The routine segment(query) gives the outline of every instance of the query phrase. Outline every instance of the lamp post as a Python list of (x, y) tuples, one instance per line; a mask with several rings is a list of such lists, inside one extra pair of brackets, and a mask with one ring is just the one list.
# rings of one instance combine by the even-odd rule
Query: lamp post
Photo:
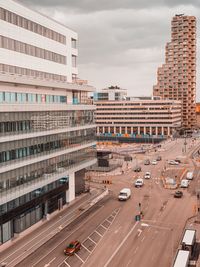
[(161, 226), (150, 224), (145, 223), (141, 223), (141, 226), (144, 227), (150, 227), (158, 229), (170, 231), (171, 235), (171, 262), (173, 262), (173, 253), (174, 245), (173, 232), (173, 228)]

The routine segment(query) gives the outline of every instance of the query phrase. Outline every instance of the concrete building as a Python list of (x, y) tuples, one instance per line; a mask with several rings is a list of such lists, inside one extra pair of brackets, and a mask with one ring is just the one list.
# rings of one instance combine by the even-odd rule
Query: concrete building
[(94, 113), (95, 108), (88, 96), (94, 88), (77, 79), (78, 70), (76, 65), (78, 52), (77, 47), (77, 33), (59, 23), (12, 0), (0, 0), (0, 7), (0, 140), (0, 244), (10, 240), (15, 234), (23, 231), (57, 209), (61, 209), (64, 204), (73, 200), (76, 193), (84, 187), (84, 176), (85, 168), (96, 162)]
[(134, 142), (134, 138), (140, 137), (142, 138), (153, 137), (167, 137), (172, 135), (181, 125), (181, 102), (173, 100), (158, 100), (152, 99), (146, 100), (142, 100), (139, 98), (129, 98), (131, 99), (119, 100), (101, 100), (95, 99), (96, 110), (95, 115), (96, 122), (97, 128), (97, 136), (104, 137), (124, 137), (131, 138)]
[(197, 127), (200, 127), (200, 103), (196, 103), (196, 113), (197, 123)]
[(193, 128), (196, 124), (195, 99), (196, 101), (196, 18), (193, 16), (187, 16), (180, 14), (173, 17), (171, 24), (171, 42), (167, 43), (166, 47), (165, 62), (162, 67), (158, 68), (157, 77), (157, 84), (153, 88), (153, 96), (160, 96), (164, 99), (176, 100), (180, 100), (182, 103), (182, 128)]

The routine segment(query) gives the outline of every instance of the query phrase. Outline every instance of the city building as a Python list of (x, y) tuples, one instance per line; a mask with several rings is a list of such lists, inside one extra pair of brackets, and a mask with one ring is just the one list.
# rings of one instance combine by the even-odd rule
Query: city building
[(163, 99), (176, 100), (180, 100), (182, 103), (182, 128), (191, 128), (195, 127), (196, 123), (195, 100), (196, 102), (196, 18), (193, 16), (187, 16), (180, 14), (173, 17), (171, 24), (171, 42), (167, 43), (166, 47), (165, 62), (162, 66), (158, 68), (157, 75), (157, 84), (153, 88), (153, 95), (162, 97)]
[(78, 70), (76, 65), (78, 52), (77, 45), (77, 33), (61, 24), (12, 0), (1, 0), (0, 5), (0, 136), (0, 243), (4, 243), (50, 214), (54, 211), (62, 208), (64, 204), (72, 201), (77, 193), (84, 188), (84, 177), (85, 169), (96, 162), (96, 151), (94, 113), (95, 108), (88, 96), (95, 90), (85, 82), (77, 78)]
[(197, 123), (197, 127), (200, 127), (200, 103), (196, 103), (196, 113)]
[(127, 90), (125, 89), (123, 89), (117, 86), (110, 86), (110, 87), (102, 89), (100, 92), (94, 92), (94, 100), (103, 101), (105, 100), (110, 101), (112, 100), (115, 101), (123, 100), (127, 98)]
[(162, 139), (173, 135), (180, 128), (181, 124), (181, 102), (174, 100), (150, 99), (142, 99), (134, 97), (127, 97), (127, 99), (113, 100), (105, 100), (94, 98), (96, 107), (95, 117), (97, 128), (97, 136), (99, 140), (114, 140), (119, 139), (123, 137), (123, 141), (126, 139), (130, 141), (134, 141), (139, 138), (140, 140), (147, 141), (147, 138), (153, 137)]

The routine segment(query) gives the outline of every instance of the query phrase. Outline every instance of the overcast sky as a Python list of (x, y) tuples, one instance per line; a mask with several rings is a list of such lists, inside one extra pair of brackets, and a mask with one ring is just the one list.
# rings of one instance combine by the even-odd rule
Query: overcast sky
[[(152, 95), (152, 86), (156, 83), (157, 69), (164, 62), (166, 42), (170, 41), (171, 19), (176, 14), (184, 13), (186, 15), (192, 15), (196, 16), (198, 22), (200, 17), (200, 0), (18, 0), (26, 5), (38, 10), (42, 13), (48, 15), (76, 31), (79, 36), (78, 46), (79, 50), (78, 65), (80, 79), (86, 79), (98, 90), (111, 85), (117, 85), (128, 90), (128, 94), (132, 96)], [(200, 95), (198, 91), (199, 80), (197, 76), (197, 95), (199, 101)]]

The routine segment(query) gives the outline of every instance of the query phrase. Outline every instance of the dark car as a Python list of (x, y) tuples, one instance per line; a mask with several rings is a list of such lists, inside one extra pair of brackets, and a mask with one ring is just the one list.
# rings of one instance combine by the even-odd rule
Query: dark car
[(144, 165), (150, 165), (150, 161), (151, 160), (147, 159), (144, 161)]
[(156, 160), (159, 161), (163, 160), (162, 159), (162, 157), (161, 156), (157, 156)]
[(81, 247), (81, 243), (80, 242), (76, 240), (77, 241), (73, 241), (69, 243), (69, 244), (64, 250), (65, 255), (67, 255), (71, 256), (72, 255), (78, 251), (79, 251)]
[(175, 159), (176, 162), (181, 163), (181, 160), (179, 159)]
[(174, 198), (182, 198), (183, 194), (183, 192), (181, 191), (176, 191), (174, 194)]
[(139, 166), (138, 166), (133, 169), (135, 173), (136, 172), (140, 172), (141, 171), (141, 167)]

